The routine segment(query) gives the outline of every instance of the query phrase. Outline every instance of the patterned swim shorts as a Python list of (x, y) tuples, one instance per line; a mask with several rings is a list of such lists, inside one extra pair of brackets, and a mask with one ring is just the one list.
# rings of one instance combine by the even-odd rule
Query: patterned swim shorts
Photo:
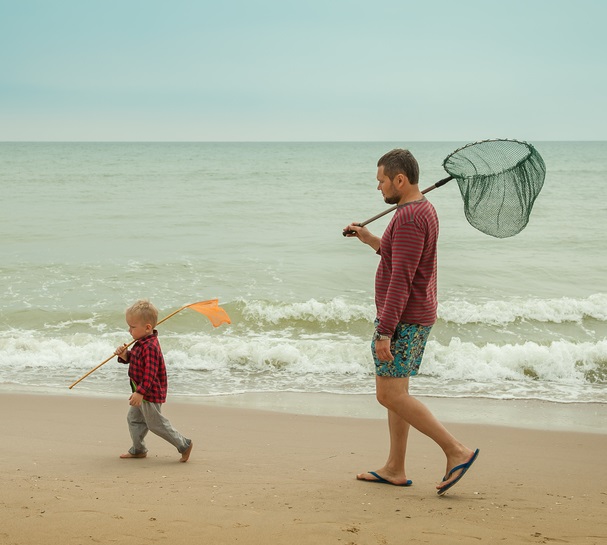
[(399, 323), (392, 338), (390, 348), (394, 358), (393, 362), (381, 361), (377, 359), (375, 348), (375, 340), (372, 341), (371, 346), (372, 353), (375, 364), (377, 376), (381, 376), (401, 378), (409, 377), (417, 374), (420, 366), (429, 334), (433, 326), (424, 326), (416, 324)]

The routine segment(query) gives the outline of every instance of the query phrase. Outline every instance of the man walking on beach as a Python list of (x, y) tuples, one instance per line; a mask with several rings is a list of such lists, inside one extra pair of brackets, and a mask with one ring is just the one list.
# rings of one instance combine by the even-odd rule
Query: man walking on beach
[(436, 322), (437, 304), (437, 259), (438, 219), (435, 209), (418, 189), (419, 168), (416, 160), (408, 150), (396, 149), (385, 154), (378, 162), (377, 181), (386, 203), (399, 205), (381, 239), (355, 223), (348, 225), (345, 230), (347, 236), (356, 237), (381, 256), (375, 279), (376, 327), (371, 346), (376, 370), (376, 393), (379, 403), (388, 409), (390, 447), (387, 463), (378, 470), (357, 475), (358, 480), (402, 486), (412, 485), (405, 472), (406, 449), (409, 430), (412, 426), (435, 441), (446, 454), (447, 468), (444, 478), (437, 486), (437, 494), (442, 495), (460, 480), (476, 459), (479, 451), (473, 451), (457, 441), (421, 402), (409, 395), (409, 377), (417, 374), (431, 327)]

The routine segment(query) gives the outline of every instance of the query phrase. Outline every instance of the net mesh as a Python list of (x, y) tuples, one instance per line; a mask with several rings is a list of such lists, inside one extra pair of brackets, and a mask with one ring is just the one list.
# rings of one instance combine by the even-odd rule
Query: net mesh
[(464, 202), (465, 216), (471, 225), (482, 232), (498, 238), (506, 238), (517, 234), (527, 225), (533, 205), (543, 186), (545, 175), (545, 163), (537, 151), (531, 144), (510, 140), (488, 140), (466, 145), (455, 151), (444, 160), (443, 167), (457, 181)]

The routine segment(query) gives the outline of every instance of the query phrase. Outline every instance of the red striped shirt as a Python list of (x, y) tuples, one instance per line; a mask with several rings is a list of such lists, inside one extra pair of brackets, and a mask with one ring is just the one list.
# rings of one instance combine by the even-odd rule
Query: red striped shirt
[(380, 334), (392, 336), (398, 322), (428, 326), (435, 324), (437, 309), (437, 244), (439, 229), (438, 217), (432, 204), (425, 198), (399, 206), (383, 235), (378, 253), (381, 257), (375, 280), (375, 299), (379, 324), (377, 328)]

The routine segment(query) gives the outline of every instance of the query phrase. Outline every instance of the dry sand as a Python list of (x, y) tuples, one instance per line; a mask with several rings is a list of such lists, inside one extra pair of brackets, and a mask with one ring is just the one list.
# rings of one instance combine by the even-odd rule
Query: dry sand
[(444, 497), (437, 497), (434, 486), (444, 473), (444, 458), (433, 442), (413, 430), (411, 434), (407, 472), (415, 485), (404, 488), (355, 481), (355, 473), (381, 467), (387, 454), (387, 427), (383, 420), (287, 414), (250, 409), (170, 402), (163, 409), (176, 428), (196, 442), (189, 463), (182, 464), (175, 449), (154, 435), (149, 437), (147, 459), (122, 460), (117, 457), (130, 446), (126, 421), (127, 399), (0, 394), (1, 432), (0, 463), (0, 541), (1, 545), (152, 544), (371, 544), (429, 543), (433, 544), (536, 543), (607, 544), (607, 434), (533, 430), (471, 424), (454, 424), (447, 427), (467, 445), (482, 449), (478, 460), (464, 478)]

